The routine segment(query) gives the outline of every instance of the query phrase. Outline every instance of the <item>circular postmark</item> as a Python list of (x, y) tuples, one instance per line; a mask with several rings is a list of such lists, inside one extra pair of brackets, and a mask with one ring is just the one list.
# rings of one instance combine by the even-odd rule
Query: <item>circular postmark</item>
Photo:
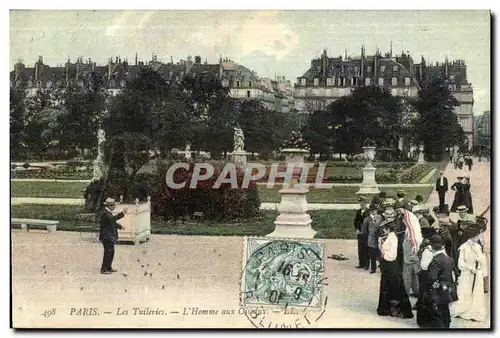
[(274, 328), (288, 328), (307, 327), (313, 325), (322, 314), (324, 307), (324, 303), (322, 298), (324, 281), (324, 261), (323, 257), (324, 247), (323, 243), (310, 241), (273, 240), (256, 248), (250, 252), (244, 267), (242, 285), (242, 305), (255, 310), (245, 313), (247, 317), (255, 327)]

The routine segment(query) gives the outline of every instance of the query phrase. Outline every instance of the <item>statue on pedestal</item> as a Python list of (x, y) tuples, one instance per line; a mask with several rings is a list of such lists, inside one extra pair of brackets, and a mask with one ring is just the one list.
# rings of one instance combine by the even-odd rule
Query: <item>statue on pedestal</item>
[(97, 136), (98, 138), (98, 153), (96, 158), (93, 163), (93, 180), (98, 180), (104, 176), (106, 171), (105, 168), (104, 159), (104, 155), (102, 149), (102, 145), (105, 141), (105, 132), (103, 129), (99, 129)]
[(244, 135), (242, 129), (238, 128), (234, 128), (234, 152), (244, 152)]

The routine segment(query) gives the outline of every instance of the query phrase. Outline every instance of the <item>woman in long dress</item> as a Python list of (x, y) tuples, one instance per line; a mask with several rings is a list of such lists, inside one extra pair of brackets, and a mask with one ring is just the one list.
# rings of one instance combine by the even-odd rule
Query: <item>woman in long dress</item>
[[(449, 188), (454, 191), (455, 191), (454, 201), (450, 210), (450, 212), (457, 212), (457, 208), (462, 205), (465, 205), (464, 195), (467, 188), (466, 184), (467, 180), (466, 181), (462, 175), (457, 177), (457, 182), (456, 182)], [(470, 190), (470, 186), (469, 184), (469, 188)]]
[(479, 239), (479, 233), (464, 243), (458, 248), (459, 252), (458, 267), (461, 271), (457, 286), (458, 301), (452, 303), (450, 310), (452, 318), (457, 317), (468, 320), (485, 321), (487, 316), (486, 301), (484, 293), (484, 277), (488, 276), (488, 269), (486, 256), (484, 254), (480, 243), (478, 243)]
[(470, 190), (471, 186), (470, 181), (470, 177), (467, 173), (464, 178), (463, 183), (463, 187), (464, 189), (462, 199), (463, 197), (463, 205), (465, 205), (468, 209), (467, 213), (470, 214), (474, 214), (473, 207), (472, 198)]
[(379, 243), (381, 254), (380, 266), (381, 276), (378, 307), (377, 308), (377, 314), (380, 316), (388, 316), (404, 318), (413, 318), (412, 307), (405, 290), (404, 283), (401, 271), (398, 267), (396, 259), (398, 252), (398, 239), (394, 231), (395, 227), (394, 221), (390, 219), (381, 223), (382, 236)]

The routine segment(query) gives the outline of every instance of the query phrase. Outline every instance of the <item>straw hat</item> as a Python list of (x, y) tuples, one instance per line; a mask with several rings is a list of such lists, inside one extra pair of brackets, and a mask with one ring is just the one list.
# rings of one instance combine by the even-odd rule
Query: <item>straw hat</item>
[(111, 198), (107, 198), (104, 203), (104, 205), (115, 205), (116, 203), (115, 199)]
[(468, 210), (468, 208), (464, 205), (462, 205), (458, 207), (457, 210), (459, 212), (467, 212)]

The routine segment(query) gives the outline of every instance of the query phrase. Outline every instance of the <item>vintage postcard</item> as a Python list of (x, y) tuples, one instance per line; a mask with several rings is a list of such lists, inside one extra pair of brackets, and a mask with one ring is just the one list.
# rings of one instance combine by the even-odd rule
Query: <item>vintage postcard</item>
[(178, 10), (10, 10), (10, 97), (11, 327), (16, 328), (205, 328), (290, 329), (329, 328), (408, 329), (491, 328), (490, 188), (491, 184), (490, 41), (491, 18), (489, 10), (392, 11)]

